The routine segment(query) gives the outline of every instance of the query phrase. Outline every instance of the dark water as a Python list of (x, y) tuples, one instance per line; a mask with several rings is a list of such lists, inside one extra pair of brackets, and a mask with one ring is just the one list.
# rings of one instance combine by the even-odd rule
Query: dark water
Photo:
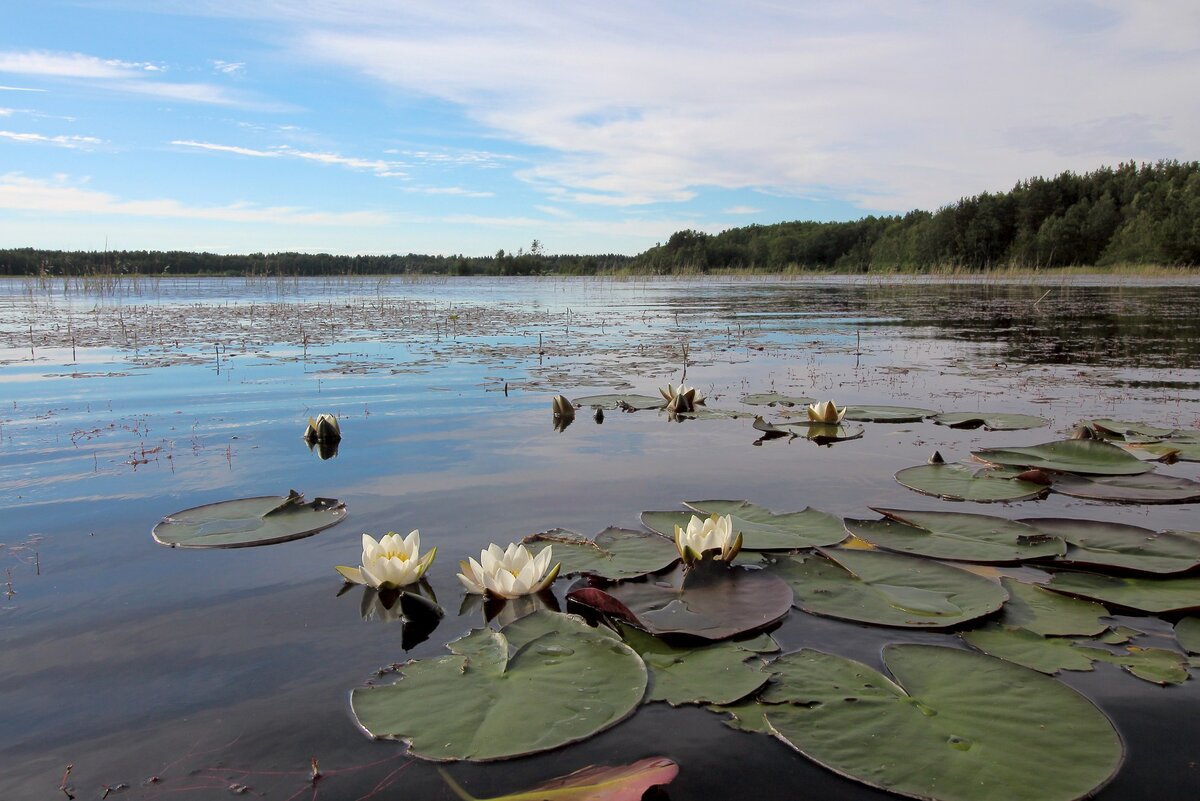
[[(0, 734), (0, 800), (66, 797), (58, 788), (66, 767), (78, 798), (94, 798), (123, 783), (119, 798), (216, 798), (242, 785), (256, 798), (311, 798), (310, 758), (324, 771), (316, 797), (453, 799), (435, 768), (360, 734), (349, 711), (348, 692), (391, 663), (443, 653), (443, 644), (484, 623), (482, 610), (459, 613), (458, 558), (556, 526), (591, 534), (611, 525), (638, 527), (638, 513), (700, 498), (745, 498), (783, 512), (810, 505), (841, 516), (872, 517), (869, 506), (1105, 519), (1158, 528), (1200, 530), (1196, 506), (1108, 506), (1059, 496), (1014, 505), (952, 505), (902, 489), (891, 475), (939, 450), (952, 461), (983, 445), (1032, 444), (1058, 438), (1082, 418), (1099, 416), (1200, 428), (1200, 283), (1041, 283), (450, 281), (243, 281), (239, 279), (108, 284), (0, 283)], [(585, 744), (497, 764), (449, 766), (451, 774), (478, 798), (514, 792), (591, 764), (618, 764), (663, 754), (681, 765), (669, 798), (887, 798), (819, 768), (769, 737), (730, 732), (712, 712), (655, 704)], [(755, 443), (750, 418), (672, 423), (652, 412), (609, 413), (601, 426), (584, 414), (562, 433), (553, 430), (549, 398), (614, 391), (648, 392), (681, 376), (686, 346), (687, 378), (719, 408), (744, 410), (741, 394), (774, 390), (855, 404), (890, 403), (955, 411), (998, 410), (1046, 415), (1052, 428), (1025, 432), (956, 431), (926, 423), (866, 426), (864, 438), (825, 449), (803, 440)], [(1100, 799), (1200, 798), (1197, 681), (1163, 689), (1099, 664), (1094, 672), (1060, 676), (1103, 708), (1126, 739), (1127, 763)], [(232, 497), (285, 493), (290, 488), (347, 502), (349, 520), (311, 538), (263, 548), (186, 551), (156, 546), (148, 531), (166, 513)], [(399, 624), (361, 617), (359, 589), (343, 594), (333, 564), (358, 564), (360, 534), (416, 529), (440, 553), (428, 576), (447, 615), (428, 641), (405, 653)], [(886, 642), (955, 643), (953, 636), (852, 625), (793, 612), (774, 635), (786, 650), (812, 646), (879, 666)], [(308, 414), (338, 413), (346, 436), (336, 458), (321, 462), (299, 438)], [(1146, 645), (1171, 647), (1166, 624), (1139, 619)], [(1180, 463), (1158, 471), (1196, 479), (1196, 464)]]

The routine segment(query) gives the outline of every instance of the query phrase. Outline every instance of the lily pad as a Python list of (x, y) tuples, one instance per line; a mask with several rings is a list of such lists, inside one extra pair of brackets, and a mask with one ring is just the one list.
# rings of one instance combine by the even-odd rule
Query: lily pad
[(702, 560), (686, 571), (681, 567), (655, 580), (627, 580), (603, 587), (587, 586), (574, 589), (567, 594), (567, 599), (591, 608), (656, 635), (687, 635), (708, 640), (719, 640), (766, 628), (787, 614), (792, 604), (792, 591), (788, 584), (766, 571), (727, 565), (711, 560)]
[(760, 670), (761, 660), (757, 651), (748, 649), (733, 641), (725, 641), (693, 647), (671, 644), (632, 627), (622, 626), (622, 637), (643, 659), (651, 673), (651, 684), (646, 696), (646, 701), (664, 701), (673, 706), (698, 703), (731, 704), (749, 696), (765, 684), (770, 676)]
[(474, 798), (440, 767), (443, 778), (459, 798), (467, 801), (640, 801), (651, 787), (669, 784), (678, 774), (678, 765), (666, 757), (651, 757), (628, 765), (614, 766), (591, 766), (542, 784), (533, 789), (484, 800)]
[(926, 495), (930, 495), (948, 500), (981, 502), (1020, 501), (1038, 498), (1048, 493), (1048, 486), (1016, 478), (1020, 471), (1006, 468), (983, 468), (957, 464), (927, 464), (903, 469), (895, 474), (895, 480), (904, 486)]
[(670, 412), (671, 416), (678, 419), (693, 420), (720, 419), (734, 419), (755, 416), (748, 412), (698, 406), (689, 411)]
[(989, 464), (1014, 467), (1036, 468), (1047, 471), (1092, 475), (1134, 475), (1152, 471), (1152, 466), (1132, 456), (1117, 446), (1098, 440), (1084, 439), (1080, 440), (1064, 440), (1024, 447), (990, 448), (972, 452), (974, 456)]
[[(746, 501), (736, 500), (700, 500), (684, 502), (703, 517), (710, 514), (731, 515), (734, 535), (743, 534), (743, 550), (789, 550), (835, 544), (845, 539), (847, 534), (838, 517), (808, 507), (801, 511), (776, 514), (765, 508)], [(692, 516), (693, 512), (649, 511), (641, 514), (642, 523), (666, 537), (673, 538), (676, 524), (685, 527)]]
[(1000, 582), (1010, 596), (1003, 608), (1001, 622), (1009, 627), (1018, 627), (1042, 636), (1092, 636), (1101, 634), (1106, 631), (1107, 625), (1099, 619), (1108, 615), (1108, 611), (1101, 604), (1060, 594), (1004, 576)]
[(819, 444), (830, 444), (841, 441), (856, 439), (863, 436), (864, 429), (860, 426), (811, 422), (806, 421), (778, 424), (767, 423), (762, 417), (756, 417), (752, 428), (769, 434), (786, 435), (793, 437), (802, 437), (813, 441)]
[(1052, 487), (1055, 492), (1074, 497), (1123, 503), (1153, 504), (1184, 503), (1200, 501), (1200, 482), (1184, 478), (1153, 473), (1144, 473), (1140, 475), (1122, 476), (1081, 476), (1065, 475), (1055, 476)]
[(787, 658), (797, 663), (787, 684), (788, 702), (767, 706), (766, 719), (778, 738), (812, 760), (841, 775), (904, 796), (941, 801), (1072, 801), (1089, 796), (1113, 778), (1123, 759), (1122, 741), (1109, 720), (1085, 697), (1060, 682), (1005, 661), (964, 650), (925, 645), (906, 644), (885, 646), (883, 659), (895, 682), (862, 663), (807, 649)]
[(621, 409), (629, 411), (659, 409), (664, 407), (667, 401), (660, 396), (651, 396), (635, 394), (606, 394), (581, 397), (575, 399), (571, 402), (578, 407), (588, 407), (609, 410)]
[(288, 496), (265, 496), (218, 502), (188, 509), (164, 517), (152, 530), (153, 540), (165, 546), (190, 548), (232, 548), (273, 544), (303, 538), (335, 525), (345, 518), (347, 511), (343, 503), (334, 499), (318, 498), (306, 504), (301, 494), (292, 489)]
[(1110, 654), (1105, 649), (1077, 645), (1073, 640), (1061, 637), (1046, 637), (1024, 629), (992, 624), (978, 629), (962, 633), (962, 639), (978, 650), (990, 655), (1052, 676), (1061, 670), (1084, 671), (1093, 671), (1094, 661)]
[(1088, 573), (1060, 573), (1053, 576), (1049, 584), (1045, 585), (1048, 589), (1074, 596), (1090, 599), (1122, 607), (1158, 614), (1166, 612), (1182, 612), (1200, 610), (1200, 578), (1141, 578), (1105, 576)]
[(953, 512), (929, 512), (874, 508), (887, 519), (877, 521), (846, 519), (845, 526), (850, 533), (863, 540), (887, 550), (940, 559), (999, 564), (1020, 562), (1024, 560), (1057, 556), (1065, 552), (1066, 546), (1060, 538), (1046, 534), (1031, 526), (994, 516)]
[(816, 402), (814, 398), (802, 396), (791, 396), (774, 392), (769, 393), (753, 393), (744, 396), (740, 399), (742, 403), (749, 405), (783, 406), (787, 407), (798, 406), (804, 406)]
[(1059, 518), (1025, 518), (1021, 522), (1066, 541), (1071, 547), (1057, 561), (1073, 565), (1095, 567), (1110, 567), (1147, 573), (1162, 574), (1185, 572), (1200, 565), (1200, 534), (1167, 531), (1159, 532), (1137, 526), (1112, 522)]
[(679, 555), (673, 544), (659, 536), (642, 531), (611, 527), (599, 533), (592, 541), (565, 529), (557, 529), (528, 536), (523, 541), (535, 556), (547, 545), (552, 545), (554, 558), (562, 564), (561, 571), (562, 575), (587, 574), (615, 580), (643, 575), (663, 569), (679, 559)]
[(974, 429), (982, 426), (985, 430), (1024, 430), (1038, 428), (1048, 425), (1050, 421), (1043, 417), (1023, 414), (988, 412), (951, 412), (935, 415), (931, 420), (936, 424), (958, 429)]
[(937, 414), (936, 410), (910, 407), (883, 405), (859, 405), (846, 408), (844, 419), (859, 422), (890, 423), (914, 423)]
[(1200, 654), (1200, 617), (1194, 616), (1182, 618), (1175, 626), (1174, 631), (1179, 644), (1188, 652), (1194, 654)]
[(812, 556), (781, 558), (768, 569), (792, 585), (796, 607), (814, 614), (880, 625), (916, 628), (949, 628), (999, 610), (1008, 596), (998, 583), (963, 570), (926, 559), (879, 551), (822, 549)]
[(537, 611), (519, 622), (523, 628), (540, 627), (544, 632), (514, 649), (505, 633), (482, 628), (450, 644), (451, 655), (409, 662), (401, 670), (401, 679), (392, 685), (354, 689), (351, 706), (360, 726), (373, 737), (407, 741), (411, 755), (430, 760), (498, 760), (539, 752), (585, 739), (629, 716), (641, 701), (648, 683), (644, 662), (629, 647), (572, 616)]
[(1145, 423), (1120, 421), (1109, 419), (1091, 419), (1083, 422), (1088, 427), (1105, 436), (1122, 439), (1160, 439), (1171, 435), (1176, 430), (1166, 428), (1151, 426)]
[(1114, 654), (1106, 652), (1099, 659), (1119, 666), (1136, 677), (1159, 685), (1180, 684), (1189, 679), (1186, 657), (1176, 651), (1158, 648), (1142, 648), (1135, 646), (1130, 646), (1122, 652)]

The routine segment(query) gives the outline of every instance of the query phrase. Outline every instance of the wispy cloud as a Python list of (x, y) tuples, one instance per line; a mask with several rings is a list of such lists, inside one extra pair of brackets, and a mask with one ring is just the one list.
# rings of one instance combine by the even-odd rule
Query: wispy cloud
[(240, 75), (244, 73), (246, 64), (243, 62), (229, 62), (221, 60), (212, 60), (211, 63), (215, 71), (227, 75)]
[(0, 85), (0, 91), (25, 92), (31, 92), (42, 93), (47, 90), (41, 88), (21, 87), (4, 85)]
[(43, 134), (0, 130), (0, 139), (33, 144), (43, 144), (72, 149), (92, 149), (98, 145), (105, 144), (103, 140), (94, 137), (61, 135), (49, 136)]
[(302, 150), (286, 145), (275, 146), (269, 149), (259, 149), (190, 140), (172, 140), (171, 145), (260, 158), (288, 158), (314, 162), (326, 165), (339, 166), (354, 170), (372, 172), (381, 177), (406, 177), (400, 162), (344, 156), (338, 153)]
[(729, 214), (743, 215), (760, 213), (761, 209), (747, 205), (736, 205), (722, 210), (722, 213)]

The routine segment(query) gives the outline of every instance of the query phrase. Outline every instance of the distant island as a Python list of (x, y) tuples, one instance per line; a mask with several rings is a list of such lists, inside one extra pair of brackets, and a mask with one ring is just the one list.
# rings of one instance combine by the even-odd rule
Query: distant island
[(1200, 264), (1200, 162), (1160, 161), (1154, 164), (1125, 163), (1080, 175), (1070, 172), (1022, 181), (1009, 192), (967, 197), (933, 212), (915, 210), (901, 216), (868, 216), (853, 222), (801, 221), (733, 228), (716, 235), (690, 230), (677, 231), (666, 242), (637, 255), (547, 255), (537, 240), (513, 255), (502, 250), (489, 257), (408, 255), (366, 256), (291, 253), (223, 255), (209, 253), (140, 251), (69, 252), (19, 248), (0, 251), (0, 275), (311, 275), (322, 276), (407, 274), (498, 275), (697, 274), (723, 272), (787, 273), (813, 271), (844, 273), (981, 272), (1000, 269), (1037, 270), (1076, 266), (1107, 268), (1131, 265), (1194, 267)]

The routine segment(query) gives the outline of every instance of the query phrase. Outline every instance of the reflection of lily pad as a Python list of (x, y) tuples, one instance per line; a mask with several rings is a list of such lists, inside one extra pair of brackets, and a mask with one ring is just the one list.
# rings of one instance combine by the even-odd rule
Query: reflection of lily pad
[(1052, 592), (1041, 587), (1005, 577), (1000, 580), (1009, 597), (1002, 610), (1001, 622), (1008, 626), (1022, 628), (1042, 636), (1091, 636), (1103, 633), (1108, 626), (1099, 619), (1109, 614), (1101, 604)]
[(990, 464), (1015, 467), (1037, 468), (1042, 470), (1091, 475), (1134, 475), (1150, 471), (1152, 466), (1130, 455), (1120, 448), (1105, 442), (1091, 439), (1077, 440), (1064, 440), (1024, 447), (990, 448), (972, 452), (974, 456)]
[(948, 628), (991, 613), (1001, 607), (1008, 596), (998, 583), (963, 570), (926, 559), (879, 551), (829, 549), (807, 557), (791, 557), (778, 560), (769, 569), (789, 583), (795, 594), (795, 606), (808, 612), (830, 617), (891, 626), (918, 628)]
[(634, 394), (607, 394), (590, 396), (573, 399), (572, 403), (579, 407), (588, 407), (612, 410), (620, 408), (631, 411), (638, 410), (659, 409), (664, 407), (668, 401), (659, 396), (650, 396)]
[(861, 438), (865, 430), (860, 426), (800, 421), (791, 423), (775, 424), (767, 422), (762, 417), (756, 417), (752, 427), (767, 434), (787, 435), (793, 437), (802, 437), (813, 441), (819, 444), (830, 444), (836, 442)]
[(799, 405), (803, 406), (815, 402), (814, 398), (803, 396), (791, 396), (773, 392), (769, 393), (755, 393), (746, 395), (741, 398), (741, 402), (748, 405), (762, 405), (773, 406), (778, 405), (788, 407)]
[(808, 649), (784, 658), (793, 663), (784, 687), (787, 702), (766, 706), (766, 718), (777, 737), (817, 763), (860, 782), (906, 796), (941, 801), (984, 801), (1018, 799), (1069, 801), (1086, 797), (1110, 780), (1122, 762), (1123, 750), (1120, 738), (1107, 718), (1086, 698), (1060, 682), (1013, 664), (970, 651), (926, 645), (903, 644), (884, 647), (883, 658), (895, 681), (858, 662)]
[(878, 521), (846, 519), (845, 526), (848, 531), (861, 539), (884, 549), (934, 558), (999, 564), (1060, 555), (1066, 551), (1063, 541), (1024, 524), (988, 515), (952, 512), (926, 512), (876, 508), (887, 519)]
[(173, 547), (205, 548), (210, 547), (232, 548), (272, 544), (307, 537), (342, 521), (347, 513), (345, 505), (338, 500), (319, 498), (305, 504), (302, 495), (293, 490), (287, 497), (269, 496), (225, 501), (192, 508), (165, 517), (154, 527), (152, 534), (156, 542)]
[(892, 423), (908, 423), (919, 422), (925, 418), (938, 414), (935, 410), (911, 407), (883, 405), (857, 405), (846, 408), (844, 419), (859, 422)]
[(639, 705), (647, 685), (646, 666), (633, 650), (571, 616), (540, 612), (529, 617), (552, 615), (547, 631), (510, 652), (510, 642), (503, 632), (480, 629), (450, 645), (451, 655), (411, 662), (401, 669), (402, 678), (393, 685), (355, 689), (350, 699), (358, 724), (373, 737), (406, 740), (412, 755), (431, 760), (497, 760), (543, 751), (587, 738), (625, 718)]
[(532, 535), (522, 540), (534, 555), (541, 551), (545, 543), (552, 544), (554, 559), (562, 564), (561, 573), (565, 575), (578, 574), (591, 574), (614, 580), (642, 575), (660, 570), (678, 560), (679, 556), (673, 544), (659, 536), (642, 531), (610, 527), (589, 540), (575, 533), (559, 529)]
[[(702, 500), (685, 502), (701, 516), (715, 514), (732, 516), (734, 536), (740, 533), (743, 537), (743, 550), (786, 550), (836, 544), (846, 538), (846, 533), (841, 521), (832, 515), (809, 508), (796, 512), (776, 514), (765, 508), (745, 501), (733, 500)], [(686, 528), (693, 512), (647, 511), (641, 517), (643, 524), (666, 537), (673, 538), (676, 524)]]
[(900, 484), (921, 493), (949, 500), (962, 500), (979, 502), (1020, 501), (1038, 498), (1048, 492), (1048, 486), (1016, 478), (1020, 471), (1004, 468), (999, 469), (974, 467), (958, 464), (928, 464), (903, 469), (895, 474), (895, 478)]
[(1182, 619), (1177, 623), (1174, 630), (1179, 644), (1188, 652), (1194, 654), (1200, 654), (1200, 617), (1190, 616)]
[(1042, 427), (1049, 424), (1049, 420), (1040, 416), (1010, 413), (984, 412), (949, 412), (936, 415), (931, 420), (936, 424), (959, 429), (974, 429), (982, 426), (985, 430), (1024, 430)]
[(651, 673), (651, 682), (646, 701), (664, 701), (673, 706), (694, 703), (731, 704), (755, 692), (768, 680), (768, 674), (758, 670), (761, 662), (756, 651), (748, 650), (732, 640), (691, 647), (668, 643), (632, 627), (623, 627), (622, 637), (640, 655)]
[(1124, 503), (1157, 504), (1194, 502), (1200, 500), (1200, 482), (1184, 478), (1153, 473), (1144, 473), (1140, 475), (1120, 476), (1084, 476), (1062, 475), (1054, 477), (1053, 488), (1055, 492), (1074, 497)]
[(1020, 521), (1046, 533), (1064, 539), (1071, 547), (1058, 561), (1074, 565), (1097, 567), (1112, 567), (1141, 572), (1164, 574), (1184, 572), (1200, 565), (1200, 536), (1190, 533), (1165, 531), (1159, 532), (1137, 526), (1111, 522), (1060, 518), (1028, 518)]
[(680, 568), (655, 580), (629, 580), (603, 587), (580, 587), (568, 593), (568, 599), (643, 629), (657, 636), (680, 634), (711, 640), (719, 640), (766, 628), (787, 614), (792, 604), (792, 590), (786, 583), (765, 571), (726, 565), (705, 559), (688, 570)]
[(1046, 587), (1055, 591), (1119, 606), (1157, 614), (1166, 612), (1200, 610), (1200, 578), (1141, 578), (1105, 576), (1087, 573), (1060, 573), (1055, 575)]

